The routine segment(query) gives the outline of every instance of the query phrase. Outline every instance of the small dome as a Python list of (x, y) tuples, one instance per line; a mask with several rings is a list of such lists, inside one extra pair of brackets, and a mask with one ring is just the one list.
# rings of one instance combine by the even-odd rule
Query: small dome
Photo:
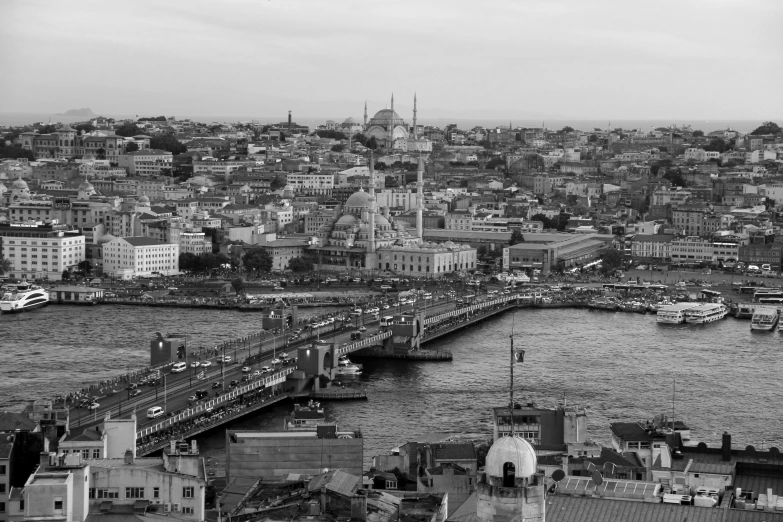
[(357, 222), (357, 218), (354, 216), (350, 214), (346, 214), (342, 216), (337, 220), (336, 225), (353, 225)]
[(345, 208), (369, 208), (370, 204), (369, 198), (369, 194), (361, 190), (353, 194), (349, 197), (345, 204)]
[(139, 198), (138, 203), (140, 205), (148, 205), (150, 204), (150, 200), (148, 196), (145, 194), (144, 194)]
[(390, 226), (390, 222), (383, 216), (379, 214), (376, 214), (374, 220), (375, 218), (375, 225), (378, 226)]
[(22, 179), (21, 178), (17, 178), (12, 184), (12, 188), (20, 190), (28, 189), (28, 186), (26, 182)]
[(76, 130), (71, 127), (67, 124), (57, 129), (56, 128), (56, 132), (76, 132)]
[(492, 446), (487, 454), (486, 459), (485, 472), (491, 477), (504, 477), (503, 467), (507, 463), (514, 464), (515, 476), (527, 478), (533, 475), (537, 470), (537, 459), (535, 451), (530, 443), (524, 439), (516, 435), (514, 436), (501, 436)]
[(86, 180), (80, 184), (78, 188), (81, 191), (89, 191), (94, 190), (94, 189), (93, 185), (88, 181)]
[(350, 117), (345, 120), (344, 119), (343, 125), (352, 125), (359, 124), (358, 120), (352, 117)]

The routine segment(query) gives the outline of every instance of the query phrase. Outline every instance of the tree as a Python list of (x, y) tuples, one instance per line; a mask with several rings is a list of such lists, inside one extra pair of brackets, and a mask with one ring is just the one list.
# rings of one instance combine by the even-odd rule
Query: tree
[(343, 152), (344, 148), (344, 145), (340, 144), (336, 144), (331, 147), (331, 151), (334, 152)]
[(115, 129), (115, 134), (119, 136), (130, 137), (143, 134), (143, 130), (134, 123), (125, 123)]
[(270, 184), (270, 188), (273, 190), (277, 190), (284, 187), (285, 185), (285, 178), (281, 176), (275, 176), (272, 180)]
[(65, 281), (69, 281), (71, 278), (71, 274), (70, 270), (66, 269), (62, 272), (61, 278)]
[(485, 169), (495, 169), (496, 167), (505, 165), (505, 161), (501, 158), (493, 158), (485, 165)]
[(126, 146), (125, 151), (127, 153), (139, 150), (139, 146), (135, 142), (131, 142)]
[(52, 133), (57, 129), (56, 125), (52, 124), (46, 124), (48, 125), (44, 125), (39, 128), (39, 133), (42, 134), (48, 134)]
[(352, 137), (352, 141), (358, 143), (359, 143), (363, 146), (366, 146), (367, 140), (366, 136), (365, 135), (361, 133), (357, 133)]
[(1, 253), (0, 255), (0, 276), (10, 272), (12, 269), (12, 264), (10, 260), (5, 258)]
[(104, 160), (102, 159), (106, 159), (106, 152), (104, 148), (102, 147), (98, 149), (97, 149), (96, 153), (97, 159)]
[(88, 133), (93, 131), (97, 128), (96, 127), (90, 123), (86, 122), (87, 123), (81, 123), (73, 126), (73, 127), (77, 132), (81, 132)]
[(253, 272), (257, 274), (270, 272), (273, 265), (273, 260), (267, 251), (260, 248), (257, 248), (246, 252), (242, 259), (243, 265), (246, 271)]
[(685, 187), (687, 184), (679, 168), (672, 170), (668, 170), (663, 176), (664, 178), (669, 180), (672, 184), (676, 186)]
[(25, 158), (31, 161), (35, 161), (35, 156), (31, 151), (15, 145), (6, 146), (4, 141), (0, 141), (0, 158), (17, 159), (21, 158)]
[(768, 120), (749, 134), (754, 135), (777, 134), (783, 133), (783, 129), (777, 124)]
[(614, 271), (622, 266), (623, 256), (619, 250), (612, 248), (607, 248), (601, 253), (600, 258), (602, 262), (601, 267), (601, 272), (605, 274)]
[(378, 161), (379, 162), (375, 162), (374, 167), (375, 170), (380, 171), (384, 171), (387, 169), (387, 165), (385, 163)]
[(245, 287), (244, 280), (241, 278), (235, 278), (231, 280), (231, 284), (233, 288), (237, 295), (241, 294)]
[(696, 130), (692, 132), (693, 137), (700, 137), (704, 136), (704, 132), (701, 130)]
[(342, 132), (333, 130), (319, 130), (315, 132), (319, 137), (324, 138), (329, 138), (339, 140), (347, 140), (348, 138)]
[(373, 135), (366, 143), (366, 147), (372, 150), (374, 150), (378, 148), (378, 144), (376, 139)]
[(86, 275), (94, 268), (90, 260), (84, 260), (77, 264), (79, 271), (81, 274)]
[(598, 141), (598, 136), (595, 134), (591, 134), (588, 139), (588, 140), (590, 143), (594, 143)]
[(509, 241), (509, 245), (513, 245), (525, 242), (523, 233), (518, 227), (512, 230), (511, 236)]
[(719, 137), (716, 137), (711, 140), (709, 144), (704, 146), (703, 149), (706, 151), (712, 151), (722, 153), (730, 148), (724, 139)]
[(179, 270), (191, 271), (193, 272), (198, 271), (196, 268), (199, 262), (198, 260), (198, 256), (192, 253), (188, 252), (184, 252), (179, 255)]
[(575, 131), (574, 130), (573, 128), (569, 126), (564, 126), (559, 132), (558, 130), (558, 134), (563, 134), (571, 132)]
[(157, 149), (170, 152), (175, 155), (187, 152), (187, 147), (178, 141), (174, 135), (170, 134), (162, 134), (151, 137), (150, 146), (153, 149)]
[(552, 220), (550, 220), (546, 215), (538, 213), (540, 214), (533, 215), (530, 219), (532, 221), (539, 221), (543, 223), (543, 227), (549, 229), (556, 228), (556, 224), (553, 224)]
[(288, 268), (295, 272), (308, 272), (312, 271), (314, 267), (313, 263), (311, 259), (306, 257), (294, 257), (289, 261)]

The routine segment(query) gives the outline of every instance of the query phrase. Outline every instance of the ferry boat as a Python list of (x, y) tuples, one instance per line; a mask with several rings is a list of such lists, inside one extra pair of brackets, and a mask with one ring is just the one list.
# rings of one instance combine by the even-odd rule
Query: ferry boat
[(683, 302), (662, 306), (658, 309), (656, 321), (663, 324), (683, 324), (686, 320), (686, 311), (699, 306), (699, 303), (689, 302)]
[(712, 303), (703, 303), (685, 311), (685, 315), (686, 319), (686, 323), (693, 324), (705, 324), (717, 321), (725, 318), (728, 312), (728, 307), (722, 304)]
[(778, 326), (779, 320), (779, 312), (777, 308), (771, 308), (773, 307), (766, 308), (758, 307), (753, 315), (750, 326), (751, 330), (764, 331), (773, 331)]
[(26, 282), (13, 285), (5, 285), (5, 290), (0, 301), (0, 312), (5, 313), (14, 313), (26, 311), (42, 307), (49, 303), (49, 295), (48, 291), (39, 286)]

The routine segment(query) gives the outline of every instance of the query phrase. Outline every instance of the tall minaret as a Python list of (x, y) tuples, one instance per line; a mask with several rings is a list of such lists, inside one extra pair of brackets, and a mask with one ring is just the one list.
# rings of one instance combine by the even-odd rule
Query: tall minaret
[(417, 139), (417, 97), (415, 92), (414, 94), (414, 98), (413, 119), (413, 140)]
[(423, 242), (423, 209), (424, 205), (423, 190), (423, 181), (424, 165), (421, 153), (420, 152), (417, 173), (417, 196), (416, 200), (417, 206), (417, 215), (416, 219), (417, 235)]
[(365, 99), (364, 112), (364, 126), (366, 126), (368, 121), (367, 105), (367, 101)]
[[(370, 157), (369, 203), (370, 204), (369, 211), (369, 245), (368, 252), (374, 254), (376, 249), (375, 240), (375, 221), (376, 205), (375, 184), (374, 157), (371, 150)], [(374, 259), (372, 262), (374, 267)]]
[(389, 128), (388, 145), (390, 151), (393, 147), (393, 143), (394, 137), (393, 139), (394, 121), (394, 98), (392, 92), (391, 99), (391, 111)]

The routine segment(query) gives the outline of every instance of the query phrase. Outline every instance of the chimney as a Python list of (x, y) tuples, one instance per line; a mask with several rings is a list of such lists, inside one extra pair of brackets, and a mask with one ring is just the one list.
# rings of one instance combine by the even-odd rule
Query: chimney
[(292, 120), (292, 112), (290, 109), (288, 112), (288, 129), (289, 133), (291, 132)]
[(722, 461), (727, 462), (731, 460), (731, 436), (726, 430), (722, 436), (722, 448), (721, 446)]
[(171, 440), (170, 443), (170, 455), (174, 455), (177, 454), (176, 442), (175, 440)]
[(50, 463), (50, 454), (47, 452), (41, 452), (39, 457), (40, 461), (39, 462), (41, 470), (42, 471), (46, 470), (49, 467)]

